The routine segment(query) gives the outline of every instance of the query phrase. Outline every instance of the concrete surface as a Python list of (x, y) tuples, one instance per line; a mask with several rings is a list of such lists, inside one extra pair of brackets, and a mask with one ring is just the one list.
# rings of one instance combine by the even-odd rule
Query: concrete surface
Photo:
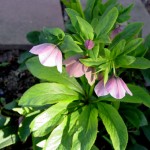
[(26, 34), (31, 31), (36, 30), (40, 30), (44, 27), (57, 27), (64, 28), (59, 0), (0, 0), (0, 47), (3, 48), (7, 48), (12, 47), (16, 48), (19, 47), (29, 45), (28, 41), (26, 39)]
[[(27, 47), (29, 46), (30, 48), (30, 44), (26, 39), (26, 34), (31, 31), (36, 30), (40, 30), (44, 27), (59, 27), (63, 29), (64, 28), (63, 21), (61, 13), (61, 9), (60, 5), (59, 0), (0, 0), (0, 49), (21, 48)], [(150, 17), (144, 6), (141, 1), (142, 0), (119, 0), (119, 2), (125, 5), (127, 5), (130, 3), (134, 2), (135, 6), (132, 12), (132, 17), (131, 21), (133, 21), (144, 22), (143, 35), (144, 38), (149, 32), (150, 34)], [(81, 0), (83, 4), (84, 6), (86, 1), (86, 0)]]

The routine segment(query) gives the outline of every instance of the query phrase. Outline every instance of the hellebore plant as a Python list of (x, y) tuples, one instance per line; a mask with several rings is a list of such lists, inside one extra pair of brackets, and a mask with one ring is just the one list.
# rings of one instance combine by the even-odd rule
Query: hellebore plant
[[(124, 106), (131, 108), (131, 105), (135, 104), (143, 105), (150, 107), (150, 96), (148, 92), (133, 81), (134, 77), (129, 79), (126, 74), (135, 70), (147, 69), (150, 68), (150, 60), (143, 57), (150, 49), (139, 35), (144, 23), (129, 23), (130, 13), (133, 6), (132, 4), (126, 7), (124, 7), (115, 0), (109, 0), (104, 3), (100, 0), (88, 0), (85, 9), (83, 10), (79, 0), (61, 0), (66, 7), (65, 11), (69, 17), (65, 25), (65, 32), (58, 28), (45, 28), (39, 32), (35, 31), (28, 34), (28, 40), (37, 45), (29, 51), (34, 55), (26, 61), (26, 65), (30, 72), (36, 77), (40, 79), (40, 83), (33, 86), (25, 92), (19, 101), (19, 105), (22, 106), (22, 111), (18, 112), (25, 117), (20, 126), (20, 137), (23, 142), (32, 132), (33, 143), (34, 149), (53, 150), (96, 150), (100, 147), (98, 139), (106, 139), (115, 150), (125, 150), (129, 141), (128, 132), (128, 126), (125, 122), (124, 116), (120, 113)], [(127, 119), (132, 125), (132, 122), (136, 118), (132, 118), (128, 112)], [(27, 126), (26, 133), (23, 128), (24, 124)], [(148, 125), (146, 121), (141, 125)], [(140, 123), (136, 126), (140, 127)], [(138, 109), (136, 105), (135, 108)]]

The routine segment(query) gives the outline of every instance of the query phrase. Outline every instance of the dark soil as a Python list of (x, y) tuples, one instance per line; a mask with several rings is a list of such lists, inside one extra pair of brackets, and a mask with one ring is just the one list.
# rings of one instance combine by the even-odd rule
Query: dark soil
[(30, 74), (28, 70), (20, 71), (19, 68), (20, 64), (18, 64), (18, 59), (19, 55), (24, 51), (14, 50), (6, 50), (0, 52), (0, 98), (4, 98), (7, 103), (15, 99), (16, 99), (20, 98), (23, 93), (30, 87), (37, 82), (37, 79), (36, 79)]

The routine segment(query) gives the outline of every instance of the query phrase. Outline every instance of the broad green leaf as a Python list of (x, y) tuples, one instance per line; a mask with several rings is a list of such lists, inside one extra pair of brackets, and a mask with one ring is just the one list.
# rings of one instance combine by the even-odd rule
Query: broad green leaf
[(39, 44), (40, 43), (39, 39), (40, 33), (39, 31), (34, 31), (27, 33), (26, 37), (29, 42), (33, 44)]
[(66, 35), (64, 38), (64, 41), (61, 46), (60, 46), (62, 51), (65, 53), (72, 51), (78, 53), (82, 53), (83, 51), (76, 43), (70, 35)]
[(92, 0), (87, 0), (85, 11), (84, 11), (86, 19), (90, 21), (91, 21), (93, 16), (92, 17), (93, 10), (95, 6), (97, 0), (94, 0), (90, 1)]
[(138, 128), (142, 126), (148, 125), (147, 119), (146, 118), (143, 112), (138, 109), (138, 108), (131, 106), (128, 106), (121, 108), (121, 111), (126, 118), (134, 127)]
[(59, 40), (62, 40), (63, 39), (65, 35), (63, 31), (64, 30), (62, 30), (59, 28), (43, 28), (43, 32), (48, 33), (50, 35), (56, 36)]
[(99, 39), (100, 43), (111, 43), (111, 40), (109, 36), (108, 35), (104, 35), (104, 34), (100, 36), (96, 39)]
[(136, 35), (140, 32), (143, 25), (143, 23), (132, 23), (128, 25), (127, 25), (125, 29), (115, 37), (112, 43), (109, 48), (112, 48), (119, 42), (123, 39), (127, 41), (125, 42), (128, 42)]
[(138, 39), (134, 39), (129, 42), (125, 47), (124, 52), (124, 54), (127, 54), (135, 50), (136, 50), (136, 49), (143, 41), (143, 39), (141, 38), (136, 38)]
[(143, 128), (142, 129), (144, 133), (144, 134), (150, 142), (150, 124), (146, 126), (141, 127)]
[(62, 122), (62, 123), (57, 126), (51, 133), (46, 142), (45, 146), (43, 150), (57, 150), (58, 146), (60, 145), (63, 134), (63, 132), (65, 128), (65, 127), (67, 124), (67, 115)]
[(126, 126), (121, 117), (117, 111), (114, 107), (108, 104), (102, 103), (97, 103), (98, 108), (98, 112), (101, 119), (107, 131), (110, 136), (113, 146), (115, 150), (125, 150), (127, 145), (128, 139), (128, 134)]
[(111, 51), (111, 57), (114, 58), (121, 54), (122, 53), (123, 53), (126, 42), (125, 40), (121, 40), (118, 44), (115, 45)]
[(37, 130), (41, 127), (43, 127), (46, 123), (48, 128), (48, 125), (47, 123), (51, 124), (49, 126), (50, 126), (54, 123), (51, 121), (55, 121), (52, 119), (56, 117), (57, 115), (57, 118), (59, 114), (63, 114), (64, 112), (64, 111), (70, 103), (71, 102), (60, 102), (56, 104), (51, 106), (51, 107), (46, 110), (34, 118), (34, 119), (30, 125), (31, 131), (35, 131)]
[(77, 126), (76, 122), (77, 124), (77, 119), (78, 119), (80, 114), (78, 109), (77, 111), (76, 111), (72, 113), (67, 116), (68, 118), (67, 123), (64, 129), (63, 134), (61, 141), (57, 150), (60, 150), (64, 149), (64, 150), (66, 149), (67, 150), (71, 149), (72, 145), (72, 141), (73, 135), (76, 131), (78, 129)]
[[(148, 92), (146, 90), (139, 86), (128, 84), (128, 88), (129, 88), (133, 95), (134, 96), (131, 96), (127, 94), (126, 95), (125, 97), (120, 100), (117, 100), (117, 101), (131, 103), (138, 103), (143, 104), (148, 107), (150, 107), (150, 96)], [(116, 100), (115, 98), (108, 96), (110, 97), (102, 97), (101, 100), (116, 101)]]
[(25, 142), (29, 136), (30, 134), (30, 130), (29, 126), (32, 120), (34, 119), (35, 115), (34, 115), (27, 117), (23, 118), (23, 120), (19, 126), (18, 134), (22, 142)]
[(37, 57), (34, 57), (30, 59), (26, 62), (27, 67), (32, 74), (36, 77), (43, 80), (53, 82), (60, 83), (69, 87), (69, 88), (74, 90), (82, 94), (84, 94), (84, 92), (80, 85), (79, 84), (75, 79), (76, 78), (73, 78), (69, 77), (69, 76), (66, 72), (64, 68), (62, 73), (60, 73), (58, 72), (56, 68), (57, 67), (50, 67), (52, 68), (46, 67), (41, 64), (40, 63)]
[(50, 133), (50, 131), (51, 133), (53, 129), (60, 123), (61, 123), (61, 122), (64, 118), (64, 116), (62, 114), (66, 111), (61, 111), (63, 112), (60, 112), (48, 121), (46, 123), (44, 120), (44, 125), (40, 127), (35, 131), (34, 132), (34, 136), (37, 137), (42, 137)]
[(131, 15), (130, 17), (130, 13), (132, 9), (134, 6), (134, 4), (131, 4), (125, 8), (123, 8), (123, 9), (119, 14), (117, 21), (117, 22), (122, 23), (130, 19)]
[(70, 8), (76, 11), (83, 17), (84, 17), (84, 12), (83, 14), (82, 6), (80, 0), (69, 0), (71, 1), (65, 0), (61, 0), (64, 4), (66, 7), (66, 8)]
[(128, 147), (128, 150), (149, 150), (144, 146), (136, 143)]
[[(66, 111), (66, 107), (67, 103), (64, 104), (63, 102), (61, 105), (61, 102), (57, 104), (52, 106), (50, 109), (50, 110), (45, 111), (45, 113), (49, 113), (52, 118), (48, 121), (48, 119), (46, 123), (45, 121), (44, 124), (35, 131), (34, 130), (34, 135), (35, 137), (39, 137), (44, 136), (50, 133), (57, 125), (61, 123), (65, 116), (65, 115), (62, 114), (66, 114), (68, 110), (70, 112), (74, 111), (74, 108), (75, 110), (77, 105), (77, 107), (79, 106), (79, 102), (76, 102), (75, 104), (75, 102), (68, 105), (67, 109)], [(53, 112), (48, 112), (48, 111), (52, 111)], [(43, 112), (41, 115), (43, 116)], [(62, 104), (62, 108), (61, 106)], [(71, 107), (71, 111), (70, 109)], [(56, 111), (56, 115), (55, 113)], [(74, 119), (75, 121), (75, 118)], [(36, 127), (36, 124), (35, 125)]]
[(79, 118), (78, 123), (77, 129), (78, 129), (75, 133), (73, 137), (73, 142), (71, 150), (90, 150), (92, 147), (96, 139), (97, 133), (98, 124), (98, 120), (97, 118), (98, 114), (97, 110), (94, 106), (90, 105), (86, 106), (85, 106)]
[(105, 59), (101, 57), (100, 57), (96, 59), (95, 60), (91, 58), (84, 59), (80, 59), (80, 63), (81, 61), (84, 65), (89, 67), (90, 66), (96, 66), (106, 63), (106, 59)]
[(16, 143), (19, 139), (17, 135), (15, 133), (15, 129), (16, 131), (15, 127), (11, 126), (8, 126), (0, 130), (0, 149), (2, 149), (6, 147)]
[(117, 8), (113, 7), (115, 8), (112, 8), (105, 16), (105, 14), (101, 16), (101, 17), (98, 24), (95, 29), (95, 32), (97, 35), (98, 36), (105, 34), (106, 35), (112, 28), (113, 27), (116, 20), (118, 16), (118, 12)]
[(85, 20), (78, 16), (75, 18), (77, 18), (80, 30), (77, 32), (80, 32), (80, 36), (84, 38), (86, 40), (90, 39), (93, 40), (94, 34), (94, 32), (92, 26)]
[(131, 64), (126, 66), (127, 65), (121, 66), (125, 68), (129, 68), (142, 69), (146, 69), (150, 68), (150, 60), (147, 59), (142, 57), (136, 57), (136, 60), (132, 63)]
[(134, 63), (136, 60), (136, 58), (132, 56), (122, 55), (120, 56), (119, 56), (115, 59), (115, 63), (116, 67), (121, 67), (126, 68), (127, 65), (127, 69), (130, 64), (131, 66), (133, 62)]
[(73, 27), (78, 31), (79, 31), (79, 27), (77, 25), (77, 17), (75, 16), (80, 16), (80, 14), (76, 11), (72, 9), (68, 8), (65, 9), (71, 21)]
[(143, 76), (146, 84), (148, 86), (150, 86), (150, 69), (145, 69), (147, 70), (141, 70)]
[(19, 101), (19, 105), (26, 106), (40, 106), (48, 104), (52, 104), (63, 101), (63, 102), (68, 101), (70, 102), (74, 100), (78, 100), (79, 98), (79, 94), (72, 90), (61, 84), (55, 83), (41, 83), (33, 86), (23, 94), (23, 95)]

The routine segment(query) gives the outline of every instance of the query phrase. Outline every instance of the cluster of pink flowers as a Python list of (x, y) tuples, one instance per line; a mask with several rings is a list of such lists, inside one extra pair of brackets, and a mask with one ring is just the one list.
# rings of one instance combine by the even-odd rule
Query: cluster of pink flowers
[[(95, 83), (96, 78), (95, 69), (91, 67), (88, 67), (83, 64), (79, 61), (80, 58), (84, 58), (83, 57), (79, 55), (73, 56), (63, 61), (62, 58), (62, 54), (60, 50), (56, 45), (48, 43), (44, 43), (46, 44), (41, 44), (33, 47), (30, 51), (32, 53), (38, 55), (40, 61), (42, 65), (52, 67), (57, 66), (57, 70), (61, 73), (62, 71), (62, 67), (63, 63), (66, 67), (66, 70), (70, 77), (75, 77), (77, 78), (82, 76), (85, 75), (89, 84), (92, 85)], [(125, 93), (129, 93), (127, 94), (132, 95), (131, 91), (129, 90), (127, 86), (122, 79), (118, 77), (112, 76), (107, 82), (104, 86), (104, 81), (102, 78), (95, 87), (95, 89), (94, 89), (97, 96), (104, 96), (109, 94), (113, 97), (117, 99), (122, 99), (125, 95)], [(92, 40), (89, 40), (85, 41), (85, 47), (87, 50), (91, 50), (94, 46), (94, 42)]]

